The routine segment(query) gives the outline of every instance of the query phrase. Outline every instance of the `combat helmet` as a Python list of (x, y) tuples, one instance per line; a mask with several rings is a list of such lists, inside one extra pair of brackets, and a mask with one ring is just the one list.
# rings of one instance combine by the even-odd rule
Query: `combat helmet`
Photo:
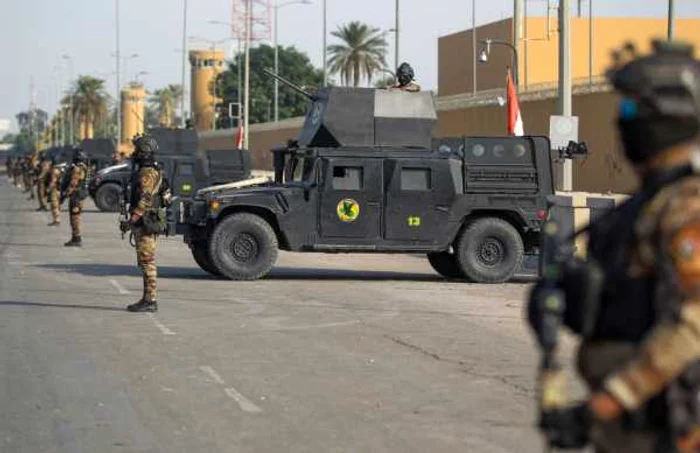
[(693, 45), (679, 42), (656, 40), (652, 42), (652, 54), (641, 57), (637, 56), (635, 47), (631, 44), (626, 44), (621, 51), (613, 53), (614, 65), (608, 72), (608, 77), (614, 87), (622, 96), (618, 119), (618, 126), (627, 157), (633, 164), (639, 164), (675, 145), (690, 141), (700, 134), (700, 63), (693, 58)]
[(147, 135), (136, 136), (133, 142), (135, 149), (133, 156), (134, 161), (141, 166), (152, 165), (155, 163), (155, 155), (158, 150), (158, 143), (154, 137)]
[(415, 77), (415, 74), (413, 68), (407, 62), (403, 62), (397, 69), (396, 75), (399, 85), (403, 86), (407, 85), (413, 81)]

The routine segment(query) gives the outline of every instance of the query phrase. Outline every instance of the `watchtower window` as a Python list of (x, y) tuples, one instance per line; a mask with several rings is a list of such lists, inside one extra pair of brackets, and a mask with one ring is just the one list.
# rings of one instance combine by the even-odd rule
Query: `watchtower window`
[(335, 166), (333, 169), (333, 189), (340, 190), (362, 190), (363, 172), (363, 167), (339, 166)]
[(429, 168), (402, 168), (401, 173), (401, 191), (427, 191), (431, 189), (431, 172)]

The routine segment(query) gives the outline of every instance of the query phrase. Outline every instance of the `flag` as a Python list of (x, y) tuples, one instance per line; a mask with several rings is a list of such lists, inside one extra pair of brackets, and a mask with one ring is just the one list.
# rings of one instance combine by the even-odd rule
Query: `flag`
[(244, 136), (242, 123), (241, 125), (240, 120), (239, 123), (237, 131), (235, 137), (235, 148), (238, 149), (242, 149), (243, 147), (243, 136)]
[(510, 71), (508, 71), (507, 78), (507, 97), (508, 133), (509, 135), (520, 136), (524, 135), (524, 130), (522, 117), (515, 87)]

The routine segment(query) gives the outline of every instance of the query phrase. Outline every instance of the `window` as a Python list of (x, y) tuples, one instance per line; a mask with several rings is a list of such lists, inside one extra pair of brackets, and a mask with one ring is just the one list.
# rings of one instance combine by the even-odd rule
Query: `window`
[(431, 173), (429, 168), (402, 168), (401, 173), (401, 191), (426, 191), (431, 189)]
[(192, 164), (180, 164), (178, 168), (178, 174), (181, 176), (189, 176), (193, 175), (194, 171), (194, 165)]
[(333, 189), (340, 190), (361, 190), (363, 178), (363, 167), (338, 166), (333, 167)]

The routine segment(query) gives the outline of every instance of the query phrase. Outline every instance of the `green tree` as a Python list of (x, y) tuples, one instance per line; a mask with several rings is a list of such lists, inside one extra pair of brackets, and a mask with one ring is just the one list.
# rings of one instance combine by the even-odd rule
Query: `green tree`
[(82, 137), (89, 137), (93, 135), (95, 128), (95, 124), (102, 122), (108, 114), (108, 107), (109, 95), (105, 92), (104, 80), (87, 75), (88, 76), (80, 76), (74, 83), (64, 101), (66, 103), (70, 105), (72, 101), (73, 111), (77, 122), (76, 131)]
[(15, 115), (20, 130), (18, 134), (14, 135), (14, 147), (21, 151), (30, 151), (35, 149), (41, 136), (46, 129), (48, 124), (48, 114), (44, 111), (40, 109), (33, 109), (35, 110), (23, 111)]
[(353, 87), (358, 87), (363, 76), (370, 85), (375, 72), (388, 66), (385, 59), (387, 48), (387, 43), (382, 32), (378, 29), (357, 21), (353, 21), (341, 26), (337, 30), (332, 32), (331, 35), (341, 40), (343, 44), (331, 44), (327, 48), (330, 57), (328, 61), (330, 72), (339, 74), (344, 85), (348, 86), (352, 83)]
[[(267, 45), (261, 45), (250, 49), (250, 91), (251, 95), (250, 112), (250, 123), (264, 122), (274, 115), (274, 79), (263, 73), (262, 68), (274, 68), (274, 48)], [(299, 51), (292, 46), (284, 47), (280, 46), (278, 50), (279, 56), (279, 70), (281, 75), (300, 86), (312, 91), (323, 84), (323, 76), (322, 71), (313, 67), (307, 55)], [(244, 61), (241, 55), (237, 55), (235, 59), (228, 64), (228, 69), (221, 73), (216, 83), (212, 87), (213, 92), (224, 100), (219, 107), (219, 117), (217, 128), (236, 126), (233, 121), (229, 121), (227, 116), (229, 103), (238, 103), (238, 65)], [(279, 87), (279, 120), (304, 115), (309, 105), (308, 99), (280, 82)]]
[(178, 121), (175, 117), (175, 108), (179, 103), (183, 95), (183, 88), (179, 85), (170, 84), (166, 87), (154, 91), (153, 95), (149, 98), (149, 102), (157, 113), (158, 119), (158, 124), (163, 127), (171, 127)]

